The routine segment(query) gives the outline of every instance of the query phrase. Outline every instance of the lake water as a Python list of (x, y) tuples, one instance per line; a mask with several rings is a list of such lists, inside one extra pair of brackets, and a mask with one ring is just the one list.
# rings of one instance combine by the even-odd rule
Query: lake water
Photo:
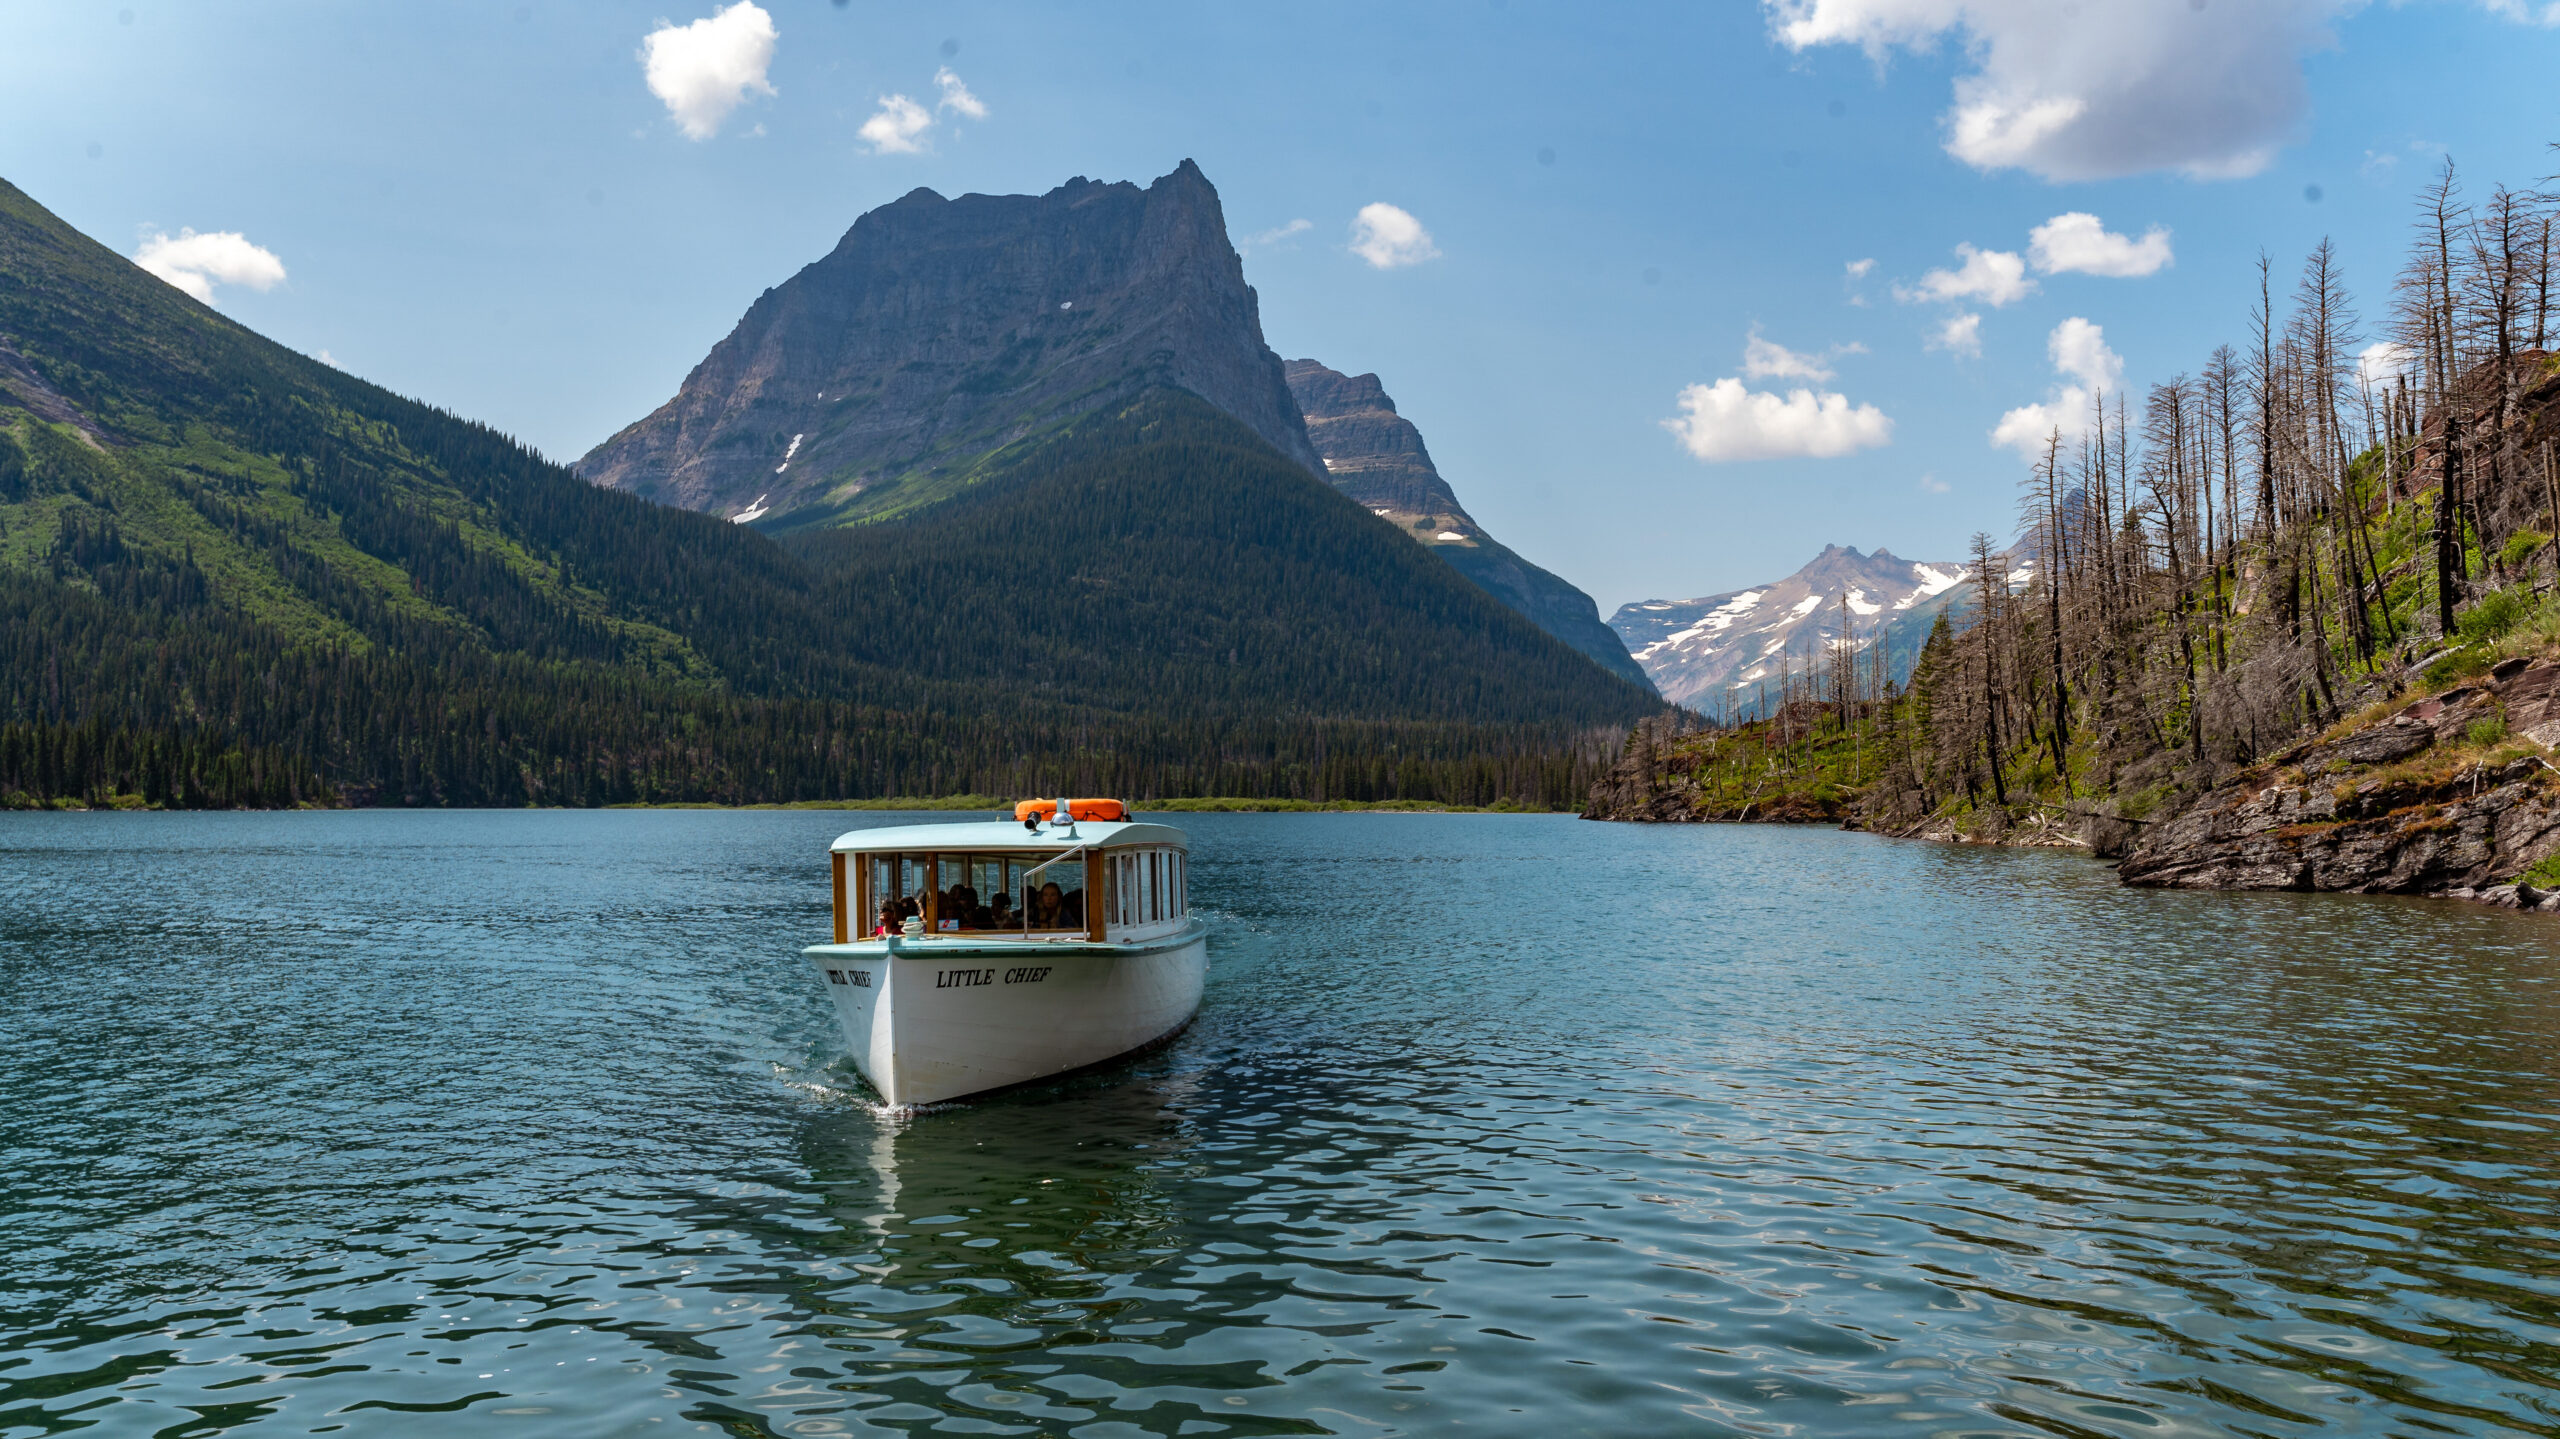
[(822, 934), (826, 840), (883, 816), (816, 813), (364, 813), (0, 816), (0, 1435), (368, 1434), (1715, 1435), (2560, 1434), (2560, 921), (2403, 900), (2129, 893), (2085, 858), (1935, 847), (1813, 830), (1605, 826), (1549, 816), (1189, 816), (1212, 967), (1201, 1021), (1168, 1051), (1093, 1077), (910, 1118), (874, 1112), (796, 947)]

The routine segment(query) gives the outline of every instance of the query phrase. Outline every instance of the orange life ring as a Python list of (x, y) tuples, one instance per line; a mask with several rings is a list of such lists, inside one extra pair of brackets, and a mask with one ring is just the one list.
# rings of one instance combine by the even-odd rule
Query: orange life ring
[[(1128, 814), (1127, 806), (1121, 800), (1102, 798), (1075, 798), (1067, 801), (1070, 818), (1077, 821), (1106, 822), (1124, 820)], [(1056, 801), (1035, 799), (1017, 802), (1014, 813), (1017, 821), (1046, 820), (1052, 817), (1056, 808)]]

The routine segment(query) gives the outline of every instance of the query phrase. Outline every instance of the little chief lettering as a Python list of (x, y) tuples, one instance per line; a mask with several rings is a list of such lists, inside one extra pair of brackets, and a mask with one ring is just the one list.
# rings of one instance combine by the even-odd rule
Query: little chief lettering
[[(981, 969), (942, 970), (937, 972), (936, 987), (943, 988), (985, 985), (994, 982), (997, 976), (995, 968)], [(1004, 970), (1001, 981), (1006, 984), (1043, 982), (1051, 970), (1051, 966), (1023, 966)]]

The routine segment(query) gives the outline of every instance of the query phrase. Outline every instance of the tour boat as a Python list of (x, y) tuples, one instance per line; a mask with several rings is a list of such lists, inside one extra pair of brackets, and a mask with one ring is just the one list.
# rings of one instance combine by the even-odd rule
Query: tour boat
[(914, 825), (849, 832), (831, 845), (835, 941), (803, 950), (827, 987), (859, 1070), (891, 1107), (918, 1106), (1053, 1077), (1151, 1047), (1176, 1035), (1197, 1012), (1205, 976), (1205, 927), (1187, 908), (1187, 837), (1180, 828), (1133, 820), (1119, 800), (1028, 800), (1016, 807), (1016, 821)]

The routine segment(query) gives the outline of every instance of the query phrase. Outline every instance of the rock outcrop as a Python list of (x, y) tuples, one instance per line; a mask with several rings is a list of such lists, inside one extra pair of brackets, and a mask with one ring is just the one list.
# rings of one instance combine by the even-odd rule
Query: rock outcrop
[(1334, 486), (1441, 557), (1493, 597), (1616, 674), (1649, 688), (1651, 683), (1615, 633), (1601, 622), (1595, 603), (1582, 591), (1499, 544), (1467, 513), (1433, 463), (1418, 429), (1398, 412), (1376, 374), (1346, 375), (1309, 358), (1286, 362), (1286, 378), (1327, 476)]
[(1434, 465), (1419, 430), (1399, 412), (1376, 374), (1347, 375), (1312, 359), (1287, 360), (1283, 371), (1329, 479), (1336, 488), (1385, 517), (1396, 520), (1428, 543), (1435, 528), (1481, 533)]
[(860, 217), (832, 252), (761, 296), (664, 406), (599, 445), (574, 467), (587, 479), (668, 503), (782, 530), (854, 515), (889, 514), (947, 496), (966, 482), (972, 464), (994, 451), (1162, 386), (1187, 390), (1234, 417), (1288, 458), (1322, 475), (1277, 357), (1262, 341), (1256, 293), (1245, 282), (1214, 187), (1190, 160), (1148, 186), (1076, 179), (1041, 196), (942, 196), (924, 188)]
[(2405, 705), (2386, 717), (2329, 731), (2243, 773), (2163, 821), (2145, 826), (2119, 867), (2126, 883), (2164, 887), (2480, 895), (2560, 852), (2560, 774), (2543, 755), (2560, 737), (2560, 664), (2514, 659), (2478, 681)]

